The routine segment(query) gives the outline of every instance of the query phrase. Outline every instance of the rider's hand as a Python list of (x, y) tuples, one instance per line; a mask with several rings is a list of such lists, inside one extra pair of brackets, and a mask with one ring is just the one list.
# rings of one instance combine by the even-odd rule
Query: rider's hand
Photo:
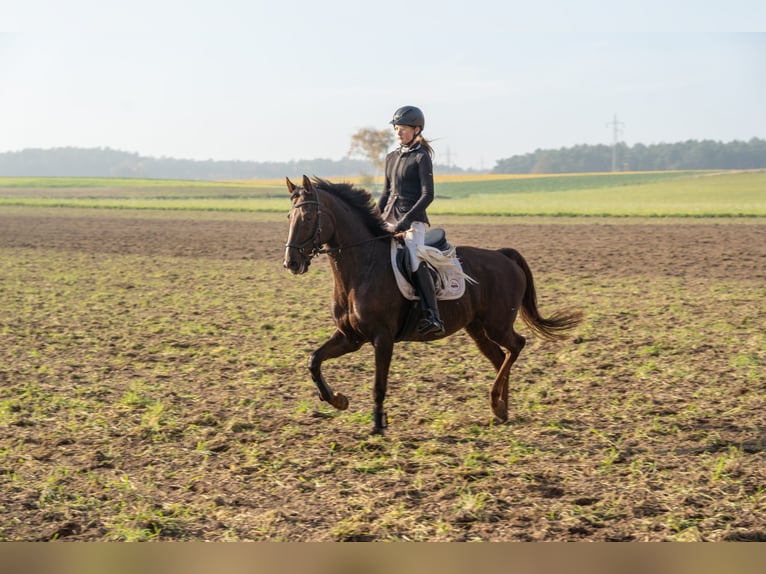
[(389, 222), (386, 222), (385, 225), (386, 230), (392, 234), (396, 233), (396, 226), (393, 224)]

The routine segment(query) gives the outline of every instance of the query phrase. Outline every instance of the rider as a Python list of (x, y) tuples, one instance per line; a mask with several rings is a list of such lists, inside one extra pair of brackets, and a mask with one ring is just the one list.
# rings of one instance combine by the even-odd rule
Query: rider
[(418, 323), (418, 332), (422, 334), (442, 334), (446, 330), (439, 316), (433, 279), (426, 265), (417, 254), (417, 246), (424, 246), (425, 234), (430, 224), (425, 210), (434, 199), (434, 187), (432, 161), (433, 150), (428, 141), (422, 136), (425, 120), (423, 112), (415, 106), (405, 106), (396, 110), (390, 123), (393, 125), (400, 147), (387, 155), (385, 163), (385, 178), (383, 192), (378, 205), (387, 227), (391, 233), (404, 232), (404, 240), (409, 253), (414, 282), (425, 309), (425, 314)]

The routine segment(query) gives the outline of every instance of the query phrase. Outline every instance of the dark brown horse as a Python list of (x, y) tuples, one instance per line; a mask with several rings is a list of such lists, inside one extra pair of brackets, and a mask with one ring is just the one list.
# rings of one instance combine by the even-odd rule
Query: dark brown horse
[[(401, 295), (394, 277), (390, 255), (391, 238), (369, 193), (345, 183), (336, 184), (303, 176), (302, 186), (297, 186), (287, 179), (292, 205), (289, 216), (289, 230), (283, 266), (295, 274), (306, 273), (313, 257), (326, 252), (331, 260), (334, 279), (333, 313), (336, 329), (332, 336), (310, 356), (308, 367), (321, 399), (342, 411), (348, 407), (348, 399), (328, 385), (321, 372), (322, 362), (357, 350), (366, 342), (373, 344), (375, 355), (373, 433), (382, 433), (387, 424), (384, 403), (394, 344), (412, 305)], [(464, 328), (497, 371), (490, 393), (491, 410), (502, 423), (508, 419), (508, 389), (509, 371), (525, 345), (525, 338), (513, 330), (513, 325), (519, 311), (524, 322), (539, 336), (552, 340), (566, 337), (565, 332), (580, 323), (581, 313), (564, 310), (544, 319), (538, 311), (533, 277), (525, 260), (516, 250), (507, 248), (494, 250), (463, 246), (456, 249), (466, 275), (476, 280), (476, 285), (467, 281), (465, 293), (460, 299), (439, 302), (440, 313), (447, 332), (439, 336), (423, 336), (414, 332), (403, 340), (426, 341), (450, 335)]]

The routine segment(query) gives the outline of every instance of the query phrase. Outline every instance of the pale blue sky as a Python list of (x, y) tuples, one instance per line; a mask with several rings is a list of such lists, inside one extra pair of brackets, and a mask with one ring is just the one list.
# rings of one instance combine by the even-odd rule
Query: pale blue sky
[(148, 155), (200, 159), (271, 161), (344, 157), (352, 134), (361, 127), (385, 128), (394, 110), (404, 104), (420, 105), (427, 117), (426, 136), (434, 140), (438, 162), (488, 169), (498, 160), (516, 154), (583, 143), (611, 143), (612, 133), (607, 124), (617, 114), (626, 144), (706, 139), (729, 140), (766, 136), (766, 32), (766, 1), (731, 0), (714, 8), (699, 0), (625, 2), (593, 0), (567, 1), (411, 1), (313, 0), (300, 2), (268, 0), (162, 1), (26, 0), (0, 6), (0, 152), (34, 147), (109, 147)]

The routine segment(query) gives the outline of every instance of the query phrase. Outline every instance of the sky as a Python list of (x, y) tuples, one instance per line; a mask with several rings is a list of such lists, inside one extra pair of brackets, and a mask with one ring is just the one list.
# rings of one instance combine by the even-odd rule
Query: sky
[(418, 105), (426, 115), (425, 136), (433, 142), (436, 163), (489, 170), (501, 159), (542, 149), (585, 144), (612, 144), (616, 117), (619, 140), (629, 145), (704, 139), (727, 141), (766, 136), (766, 1), (744, 0), (711, 3), (704, 0), (578, 1), (518, 0), (382, 0), (376, 3), (359, 0), (137, 0), (113, 2), (106, 0), (0, 0), (0, 152), (57, 147), (106, 147), (157, 157), (274, 162), (347, 156), (352, 135), (361, 128), (386, 129), (395, 109), (404, 105)]

